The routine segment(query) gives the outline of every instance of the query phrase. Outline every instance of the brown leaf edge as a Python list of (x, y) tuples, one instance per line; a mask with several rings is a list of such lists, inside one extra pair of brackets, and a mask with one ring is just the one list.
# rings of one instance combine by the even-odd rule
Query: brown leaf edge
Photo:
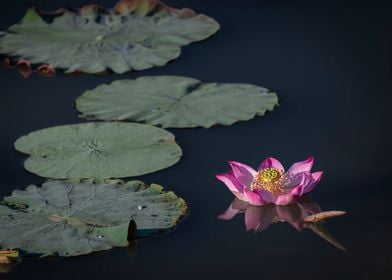
[(30, 77), (33, 73), (36, 73), (42, 76), (47, 77), (52, 77), (56, 74), (56, 70), (48, 64), (43, 64), (37, 67), (33, 67), (28, 60), (22, 59), (17, 60), (13, 60), (10, 58), (4, 58), (1, 63), (1, 65), (5, 68), (10, 69), (14, 68), (26, 79)]

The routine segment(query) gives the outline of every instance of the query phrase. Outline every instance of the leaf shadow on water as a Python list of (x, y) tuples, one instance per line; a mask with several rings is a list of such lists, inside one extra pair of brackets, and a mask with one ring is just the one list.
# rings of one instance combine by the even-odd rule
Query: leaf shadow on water
[[(329, 233), (323, 224), (325, 219), (327, 219), (345, 214), (343, 211), (331, 211), (323, 212), (317, 203), (313, 201), (308, 197), (301, 198), (301, 200), (294, 204), (283, 206), (270, 204), (262, 206), (254, 206), (235, 198), (226, 211), (217, 217), (220, 219), (227, 221), (232, 219), (239, 214), (244, 214), (244, 216), (246, 231), (253, 231), (254, 233), (258, 233), (262, 232), (272, 225), (281, 222), (287, 222), (298, 231), (302, 232), (305, 228), (310, 230), (335, 247), (346, 252), (346, 248), (336, 239)], [(304, 220), (315, 220), (311, 222), (307, 222)]]

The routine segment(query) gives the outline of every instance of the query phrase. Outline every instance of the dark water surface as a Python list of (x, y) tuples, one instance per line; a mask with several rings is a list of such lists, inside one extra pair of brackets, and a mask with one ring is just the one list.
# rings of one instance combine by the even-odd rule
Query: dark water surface
[[(8, 274), (0, 274), (0, 279), (37, 279), (42, 280), (81, 279), (248, 279), (392, 279), (391, 142), (390, 107), (392, 103), (391, 57), (392, 43), (392, 7), (372, 1), (292, 1), (168, 0), (167, 4), (177, 7), (187, 6), (216, 18), (222, 25), (221, 31), (207, 41), (184, 47), (182, 56), (164, 67), (144, 71), (104, 77), (92, 76), (73, 78), (59, 75), (50, 79), (34, 75), (25, 81), (16, 71), (0, 69), (0, 167), (0, 196), (8, 195), (13, 189), (23, 188), (29, 184), (41, 184), (45, 180), (23, 169), (24, 156), (13, 150), (12, 145), (18, 137), (31, 131), (52, 126), (82, 122), (74, 108), (74, 99), (84, 91), (103, 83), (122, 78), (134, 78), (145, 75), (179, 75), (197, 78), (205, 81), (254, 83), (268, 88), (279, 93), (281, 106), (267, 116), (227, 127), (208, 129), (172, 129), (185, 154), (180, 163), (171, 168), (140, 178), (147, 182), (157, 182), (174, 191), (189, 203), (190, 216), (177, 230), (168, 235), (138, 243), (136, 257), (131, 257), (121, 249), (97, 255), (52, 261), (29, 260), (23, 263)], [(347, 253), (336, 249), (309, 230), (298, 232), (287, 223), (272, 224), (266, 231), (256, 234), (245, 232), (244, 217), (240, 215), (230, 221), (219, 221), (216, 217), (229, 206), (233, 197), (223, 184), (215, 179), (214, 174), (228, 170), (226, 162), (234, 159), (256, 167), (263, 158), (270, 156), (278, 157), (287, 166), (310, 155), (316, 158), (314, 170), (325, 170), (325, 176), (311, 196), (325, 210), (338, 209), (347, 211), (348, 215), (328, 221), (325, 226), (347, 249)], [(30, 3), (48, 11), (64, 6), (80, 7), (89, 2), (83, 0), (65, 1), (16, 0), (0, 2), (0, 30), (19, 20)], [(100, 0), (99, 5), (112, 6), (115, 2)]]

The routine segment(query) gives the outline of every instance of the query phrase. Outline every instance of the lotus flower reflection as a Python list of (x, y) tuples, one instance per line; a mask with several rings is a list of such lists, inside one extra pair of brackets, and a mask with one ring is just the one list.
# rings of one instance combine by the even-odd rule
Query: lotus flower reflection
[(313, 164), (313, 158), (311, 157), (304, 161), (294, 163), (286, 173), (281, 163), (276, 159), (269, 157), (264, 160), (260, 165), (257, 171), (247, 165), (233, 161), (229, 162), (232, 170), (226, 173), (216, 175), (217, 179), (221, 180), (237, 198), (250, 204), (258, 206), (272, 203), (278, 205), (285, 205), (297, 202), (300, 197), (312, 191), (317, 184), (321, 179), (323, 172), (310, 172)]
[[(284, 206), (280, 206), (271, 204), (262, 206), (255, 206), (236, 198), (234, 200), (226, 211), (217, 218), (223, 220), (230, 220), (236, 216), (236, 215), (244, 213), (245, 225), (247, 231), (261, 232), (267, 229), (271, 225), (280, 222), (287, 222), (293, 226), (297, 231), (301, 231), (304, 229), (309, 229), (334, 246), (342, 250), (346, 250), (343, 245), (327, 232), (327, 231), (320, 222), (305, 222), (306, 218), (318, 213), (328, 213), (326, 212), (322, 212), (318, 204), (312, 201), (307, 197), (302, 197), (297, 203)], [(340, 213), (338, 216), (345, 213), (341, 211), (335, 211)]]

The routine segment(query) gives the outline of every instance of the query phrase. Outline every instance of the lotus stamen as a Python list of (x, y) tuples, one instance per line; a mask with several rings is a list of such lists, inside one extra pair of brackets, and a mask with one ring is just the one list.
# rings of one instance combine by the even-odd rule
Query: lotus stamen
[(283, 184), (284, 186), (285, 180), (285, 175), (283, 171), (275, 168), (267, 168), (257, 172), (251, 184), (250, 189), (251, 191), (258, 190), (265, 190), (275, 194), (280, 194), (284, 193)]

